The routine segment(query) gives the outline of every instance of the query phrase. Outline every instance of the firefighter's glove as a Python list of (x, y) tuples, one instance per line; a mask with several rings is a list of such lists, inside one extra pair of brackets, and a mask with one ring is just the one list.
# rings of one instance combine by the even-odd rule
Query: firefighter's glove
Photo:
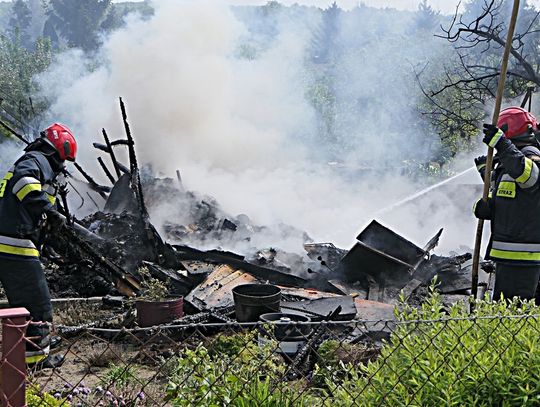
[(504, 137), (504, 133), (507, 128), (506, 123), (500, 130), (497, 126), (487, 123), (483, 123), (483, 131), (484, 135), (483, 142), (489, 146), (489, 147), (496, 148), (497, 143)]
[(52, 228), (59, 228), (66, 224), (66, 219), (57, 211), (53, 209), (52, 209), (46, 212), (46, 218), (48, 225)]
[[(482, 171), (484, 170), (486, 166), (487, 158), (484, 154), (483, 156), (480, 156), (474, 159), (475, 164), (478, 171)], [(499, 162), (499, 158), (496, 156), (494, 156), (492, 162), (493, 165), (497, 164)]]
[(478, 171), (481, 171), (485, 168), (486, 164), (487, 158), (484, 154), (483, 156), (480, 156), (474, 159), (475, 164)]
[(482, 199), (480, 199), (474, 204), (473, 209), (474, 216), (475, 215), (478, 219), (489, 220), (491, 219), (491, 210), (489, 202), (489, 199), (487, 202)]

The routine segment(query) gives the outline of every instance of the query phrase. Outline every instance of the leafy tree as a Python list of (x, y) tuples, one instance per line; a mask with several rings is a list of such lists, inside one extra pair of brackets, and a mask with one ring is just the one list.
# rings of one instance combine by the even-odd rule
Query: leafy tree
[[(509, 20), (511, 0), (473, 0), (466, 3), (464, 12), (460, 15), (457, 11), (449, 25), (438, 36), (445, 39), (453, 45), (454, 55), (441, 65), (442, 69), (435, 70), (424, 82), (427, 86), (422, 85), (427, 102), (423, 107), (423, 112), (431, 118), (432, 123), (440, 134), (449, 139), (453, 139), (455, 150), (468, 143), (472, 136), (476, 136), (478, 123), (484, 118), (484, 104), (495, 97), (500, 73), (502, 49), (505, 45)], [(540, 46), (540, 12), (524, 3), (520, 7), (516, 28), (513, 38), (505, 89), (505, 97), (512, 98), (524, 94), (531, 83), (540, 86), (540, 56), (537, 51)]]
[(29, 30), (32, 17), (30, 7), (25, 0), (14, 0), (12, 8), (12, 13), (9, 22), (8, 32), (12, 40), (18, 41), (24, 46), (28, 48), (31, 46), (30, 35)]
[(427, 0), (422, 0), (419, 4), (415, 19), (415, 24), (418, 30), (423, 30), (433, 32), (439, 24), (440, 18), (440, 13), (434, 10), (427, 2)]
[(35, 75), (44, 71), (50, 64), (52, 57), (51, 43), (48, 39), (38, 38), (32, 50), (25, 48), (17, 38), (13, 41), (5, 36), (0, 36), (0, 110), (1, 116), (8, 119), (14, 127), (24, 132), (31, 132), (39, 123), (41, 114), (48, 108), (47, 101), (33, 98), (39, 88), (34, 79)]
[(50, 0), (47, 20), (44, 34), (48, 36), (54, 41), (55, 35), (64, 39), (70, 47), (77, 47), (87, 51), (96, 49), (99, 44), (99, 33), (104, 27), (111, 27), (111, 21), (106, 19), (111, 11), (111, 0)]
[(341, 10), (337, 5), (335, 1), (333, 4), (322, 12), (322, 20), (318, 29), (315, 33), (312, 42), (312, 58), (315, 63), (331, 63), (337, 56), (340, 46), (338, 38), (339, 34), (339, 19), (341, 14)]

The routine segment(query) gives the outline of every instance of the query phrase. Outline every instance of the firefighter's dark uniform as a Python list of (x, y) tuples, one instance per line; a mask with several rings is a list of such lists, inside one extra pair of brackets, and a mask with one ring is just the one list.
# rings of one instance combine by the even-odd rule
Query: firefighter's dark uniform
[[(33, 321), (52, 322), (52, 308), (49, 290), (39, 256), (39, 245), (41, 228), (46, 212), (52, 209), (55, 202), (56, 188), (55, 181), (57, 174), (45, 154), (40, 151), (29, 151), (21, 157), (7, 173), (0, 183), (0, 279), (11, 307), (24, 307), (28, 309)], [(48, 326), (44, 325), (30, 325), (27, 330), (27, 337), (37, 337), (43, 349), (27, 345), (27, 363), (35, 363), (45, 358), (48, 352)]]
[(505, 298), (519, 297), (523, 299), (534, 299), (540, 276), (540, 197), (539, 176), (540, 150), (532, 145), (519, 149), (509, 140), (503, 137), (496, 143), (497, 155), (500, 161), (492, 174), (491, 190), (487, 206), (480, 201), (475, 205), (474, 212), (477, 217), (491, 221), (491, 235), (487, 250), (486, 258), (496, 262), (496, 278), (493, 299), (498, 300), (503, 292)]

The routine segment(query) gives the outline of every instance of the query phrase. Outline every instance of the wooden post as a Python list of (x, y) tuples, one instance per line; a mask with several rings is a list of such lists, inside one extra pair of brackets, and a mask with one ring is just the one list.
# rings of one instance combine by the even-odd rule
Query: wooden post
[[(508, 65), (509, 56), (512, 46), (512, 41), (519, 9), (519, 0), (514, 0), (513, 8), (502, 60), (501, 71), (498, 84), (495, 107), (493, 113), (492, 124), (496, 125), (497, 123), (501, 106)], [(473, 256), (472, 277), (472, 295), (476, 300), (478, 289), (478, 280), (479, 260), (484, 221), (479, 218), (477, 227), (475, 244)], [(487, 157), (484, 178), (483, 200), (487, 203), (491, 182), (491, 173), (493, 162), (493, 147), (488, 147)]]

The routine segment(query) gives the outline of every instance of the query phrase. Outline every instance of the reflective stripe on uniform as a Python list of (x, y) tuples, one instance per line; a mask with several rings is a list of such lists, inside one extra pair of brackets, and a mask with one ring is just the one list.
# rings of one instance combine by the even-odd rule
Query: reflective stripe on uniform
[(489, 143), (489, 146), (493, 148), (495, 148), (495, 146), (502, 137), (504, 137), (504, 135), (503, 131), (499, 129), (492, 138)]
[(529, 158), (525, 158), (525, 167), (523, 172), (520, 176), (516, 178), (516, 180), (522, 188), (529, 188), (535, 185), (538, 180), (540, 172), (537, 165), (533, 163), (533, 161)]
[(27, 239), (20, 239), (4, 236), (0, 236), (0, 253), (3, 253), (31, 257), (39, 257), (39, 252), (32, 241)]
[(492, 241), (492, 248), (503, 250), (515, 251), (534, 252), (540, 252), (540, 244), (532, 243), (515, 243), (496, 241)]
[(511, 243), (507, 242), (493, 241), (491, 250), (490, 251), (490, 256), (498, 259), (540, 261), (540, 244), (528, 243)]
[(21, 202), (30, 192), (35, 191), (41, 191), (42, 189), (41, 183), (38, 179), (31, 177), (22, 177), (14, 184), (12, 191)]
[(46, 347), (40, 350), (36, 351), (26, 351), (25, 354), (25, 362), (28, 364), (37, 363), (44, 360), (45, 359), (49, 356), (50, 352), (50, 347), (48, 344)]
[(498, 186), (497, 189), (496, 196), (499, 197), (511, 198), (515, 198), (516, 194), (516, 183), (512, 181), (501, 181)]
[(43, 191), (45, 192), (48, 200), (54, 205), (56, 201), (56, 188), (52, 185), (47, 185), (43, 187)]
[(499, 259), (513, 260), (536, 261), (540, 261), (540, 253), (530, 252), (525, 252), (503, 251), (495, 249), (491, 249), (489, 255), (494, 258)]
[(48, 193), (46, 193), (46, 196), (49, 201), (52, 205), (55, 205), (56, 201), (56, 197), (52, 195), (51, 195)]
[(10, 171), (8, 171), (3, 179), (0, 183), (0, 197), (1, 199), (4, 195), (6, 187), (8, 182), (13, 176), (13, 173), (11, 169)]
[(42, 361), (48, 357), (48, 355), (44, 355), (42, 354), (40, 355), (30, 356), (26, 356), (25, 359), (26, 364), (33, 364), (38, 363)]

